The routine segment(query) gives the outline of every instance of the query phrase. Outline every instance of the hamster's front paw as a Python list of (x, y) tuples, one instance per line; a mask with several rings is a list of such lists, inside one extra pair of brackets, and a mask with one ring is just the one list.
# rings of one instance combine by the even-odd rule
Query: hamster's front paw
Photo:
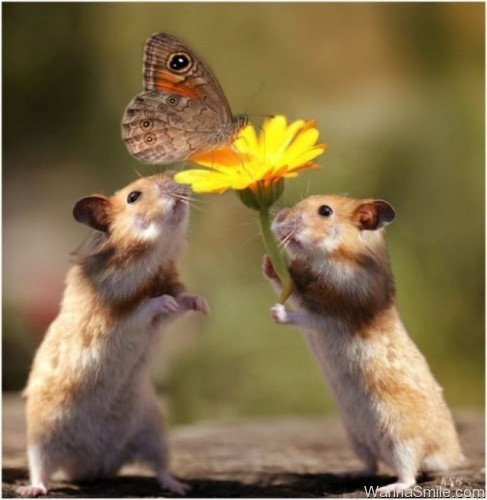
[(182, 295), (177, 299), (181, 307), (185, 309), (189, 309), (194, 311), (201, 312), (206, 315), (208, 315), (210, 310), (207, 302), (204, 298), (200, 296), (186, 295)]
[(275, 304), (271, 309), (271, 315), (275, 323), (280, 324), (290, 324), (291, 322), (288, 312), (283, 304)]
[(185, 495), (191, 489), (190, 485), (183, 482), (177, 480), (168, 473), (163, 473), (159, 475), (158, 480), (161, 487), (181, 496)]
[(180, 310), (180, 306), (177, 300), (173, 296), (169, 295), (163, 295), (150, 299), (150, 305), (154, 312), (161, 314), (172, 314), (177, 312)]
[(306, 312), (290, 310), (286, 309), (284, 305), (280, 303), (276, 303), (271, 309), (271, 316), (276, 324), (287, 325), (295, 325), (300, 327), (316, 329), (322, 328), (322, 319)]
[(264, 255), (262, 263), (262, 272), (264, 276), (265, 277), (271, 281), (276, 282), (276, 284), (280, 284), (280, 280), (275, 270), (272, 262), (269, 256), (268, 255)]

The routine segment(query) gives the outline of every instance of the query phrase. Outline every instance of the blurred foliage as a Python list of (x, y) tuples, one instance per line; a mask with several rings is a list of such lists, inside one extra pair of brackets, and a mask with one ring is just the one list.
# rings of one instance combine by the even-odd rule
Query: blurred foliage
[[(120, 138), (120, 120), (124, 107), (141, 88), (142, 48), (147, 36), (158, 30), (178, 35), (208, 62), (219, 79), (235, 112), (247, 111), (255, 124), (268, 114), (283, 113), (291, 119), (315, 117), (329, 150), (321, 159), (324, 168), (288, 182), (283, 204), (292, 203), (309, 194), (331, 192), (388, 199), (399, 214), (387, 235), (403, 321), (430, 362), (452, 405), (459, 407), (484, 407), (484, 4), (477, 3), (3, 3), (3, 389), (22, 388), (34, 350), (57, 310), (70, 253), (86, 232), (71, 219), (71, 209), (77, 198), (96, 191), (110, 193), (134, 179), (138, 172), (148, 175), (158, 169), (141, 165), (128, 155)], [(168, 390), (171, 422), (275, 414), (307, 414), (335, 410), (316, 365), (296, 330), (272, 325), (268, 310), (276, 299), (259, 272), (263, 250), (254, 214), (244, 208), (232, 193), (197, 199), (181, 270), (190, 290), (207, 296), (213, 310), (210, 319), (191, 316), (174, 325), (168, 333), (154, 374), (160, 390)]]

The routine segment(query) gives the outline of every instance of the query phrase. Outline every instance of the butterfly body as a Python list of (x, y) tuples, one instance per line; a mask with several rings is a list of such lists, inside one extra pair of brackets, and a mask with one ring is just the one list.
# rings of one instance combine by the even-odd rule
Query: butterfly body
[(164, 164), (183, 161), (194, 155), (231, 142), (236, 136), (240, 129), (246, 125), (247, 117), (243, 115), (233, 116), (227, 100), (218, 82), (211, 72), (197, 56), (181, 42), (168, 34), (156, 33), (149, 38), (145, 45), (143, 71), (144, 91), (136, 96), (125, 109), (122, 124), (122, 137), (130, 153), (145, 163)]

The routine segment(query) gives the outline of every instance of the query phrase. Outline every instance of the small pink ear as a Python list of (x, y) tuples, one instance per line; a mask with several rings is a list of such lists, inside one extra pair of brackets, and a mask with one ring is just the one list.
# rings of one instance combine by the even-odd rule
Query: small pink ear
[(356, 213), (361, 230), (376, 230), (393, 221), (395, 217), (395, 212), (393, 207), (388, 203), (382, 200), (375, 200), (375, 201), (362, 204), (357, 210)]
[(83, 198), (77, 202), (73, 209), (73, 215), (76, 221), (86, 225), (96, 230), (107, 232), (109, 225), (109, 210), (110, 204), (108, 198), (101, 196), (91, 196)]

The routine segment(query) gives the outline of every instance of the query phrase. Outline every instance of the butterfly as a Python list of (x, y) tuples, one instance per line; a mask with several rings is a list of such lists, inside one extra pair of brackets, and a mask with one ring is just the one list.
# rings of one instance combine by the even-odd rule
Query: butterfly
[(122, 122), (122, 137), (129, 152), (144, 163), (155, 164), (164, 164), (183, 161), (196, 154), (208, 151), (220, 146), (231, 143), (238, 133), (247, 123), (247, 115), (233, 116), (228, 102), (218, 82), (209, 69), (187, 46), (172, 36), (164, 33), (155, 33), (147, 41), (144, 48), (143, 77), (144, 91), (133, 98), (124, 111)]

